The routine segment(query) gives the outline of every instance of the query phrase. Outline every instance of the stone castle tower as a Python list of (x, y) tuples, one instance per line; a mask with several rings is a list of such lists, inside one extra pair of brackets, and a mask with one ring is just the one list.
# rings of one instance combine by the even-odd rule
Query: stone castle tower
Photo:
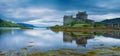
[(65, 14), (64, 19), (64, 25), (66, 25), (73, 22), (74, 18), (73, 20), (73, 16), (66, 16)]
[(87, 19), (88, 17), (88, 13), (87, 15), (86, 11), (82, 12), (78, 12), (76, 15), (76, 19)]
[(76, 14), (76, 18), (73, 18), (73, 16), (67, 16), (65, 15), (63, 19), (64, 19), (64, 25), (66, 25), (71, 24), (74, 20), (76, 24), (77, 23), (93, 23), (95, 21), (88, 19), (88, 15), (85, 10), (84, 12), (83, 12), (79, 12)]

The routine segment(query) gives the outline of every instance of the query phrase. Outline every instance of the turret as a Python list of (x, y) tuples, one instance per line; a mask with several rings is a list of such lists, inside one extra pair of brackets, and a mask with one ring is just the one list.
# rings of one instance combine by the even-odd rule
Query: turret
[(77, 11), (79, 12), (76, 14), (76, 19), (87, 19), (88, 17), (88, 13), (87, 15), (86, 11), (82, 12)]

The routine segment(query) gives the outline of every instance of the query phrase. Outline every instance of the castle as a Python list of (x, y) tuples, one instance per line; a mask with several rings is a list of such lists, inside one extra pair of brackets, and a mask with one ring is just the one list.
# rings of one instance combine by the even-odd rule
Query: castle
[(78, 12), (76, 15), (76, 18), (75, 18), (72, 16), (67, 16), (65, 15), (63, 19), (64, 21), (64, 25), (68, 25), (72, 23), (76, 24), (79, 23), (85, 23), (90, 24), (94, 23), (94, 21), (89, 19), (88, 18), (88, 13), (87, 15), (86, 11), (82, 12)]

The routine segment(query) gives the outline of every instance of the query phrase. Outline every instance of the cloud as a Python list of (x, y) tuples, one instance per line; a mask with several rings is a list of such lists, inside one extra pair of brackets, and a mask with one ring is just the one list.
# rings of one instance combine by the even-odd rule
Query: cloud
[(18, 8), (16, 9), (8, 9), (6, 10), (7, 14), (6, 12), (7, 17), (13, 17), (17, 19), (20, 19), (18, 18), (22, 19), (27, 18), (25, 19), (30, 18), (36, 18), (41, 17), (39, 18), (46, 16), (44, 15), (49, 15), (49, 17), (56, 11), (54, 10), (48, 9), (44, 8), (46, 9), (42, 8)]
[(89, 13), (89, 18), (94, 20), (99, 21), (106, 19), (112, 18), (119, 17), (120, 13), (120, 7), (119, 5), (120, 1), (118, 0), (113, 0), (115, 1), (111, 0), (86, 0), (88, 1), (84, 0), (35, 0), (37, 1), (33, 0), (1, 0), (0, 3), (0, 17), (5, 19), (8, 20), (16, 22), (23, 22), (33, 24), (42, 25), (40, 24), (45, 25), (49, 25), (62, 24), (63, 20), (62, 22), (63, 19), (62, 19), (64, 15), (71, 15), (75, 16), (75, 14), (79, 11), (87, 11), (88, 15)]
[[(37, 26), (54, 26), (54, 25), (62, 25), (63, 23), (62, 20), (54, 20), (54, 19), (53, 20), (52, 19), (51, 20), (48, 20), (48, 21), (44, 19), (43, 21), (42, 19), (31, 20), (23, 23), (29, 23), (29, 24), (32, 24)], [(54, 20), (54, 21), (53, 21)]]
[[(6, 9), (5, 13), (4, 14), (5, 16), (9, 18), (15, 18), (15, 19), (18, 19), (21, 20), (21, 19), (30, 19), (31, 17), (32, 19), (47, 19), (48, 21), (49, 19), (56, 19), (56, 18), (59, 18), (61, 16), (60, 14), (62, 13), (60, 11), (57, 11), (53, 9), (48, 9), (48, 8), (17, 8), (17, 9)], [(50, 18), (48, 19), (48, 18)]]
[(101, 1), (96, 3), (96, 6), (99, 7), (107, 9), (118, 9), (120, 6), (118, 5), (120, 2), (120, 1), (116, 0), (109, 0), (109, 3), (108, 0), (103, 1), (105, 2)]

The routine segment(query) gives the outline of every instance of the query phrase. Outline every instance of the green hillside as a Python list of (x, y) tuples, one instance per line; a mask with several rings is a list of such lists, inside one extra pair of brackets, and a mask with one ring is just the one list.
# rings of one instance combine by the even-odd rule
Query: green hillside
[(0, 27), (19, 27), (21, 26), (17, 24), (12, 22), (0, 19)]

